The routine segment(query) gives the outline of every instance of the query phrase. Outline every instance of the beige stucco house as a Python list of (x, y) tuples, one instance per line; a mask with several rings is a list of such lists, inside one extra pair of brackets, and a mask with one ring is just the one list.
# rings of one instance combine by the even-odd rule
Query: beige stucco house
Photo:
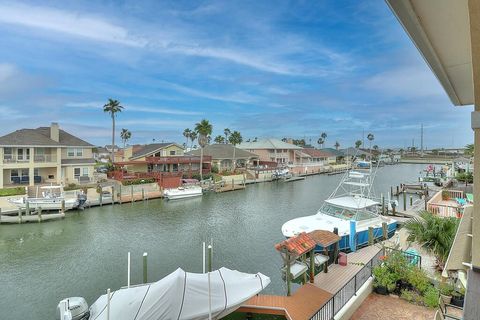
[(47, 183), (64, 184), (90, 182), (93, 177), (95, 161), (92, 154), (93, 145), (59, 128), (58, 123), (52, 123), (50, 127), (41, 127), (34, 129), (21, 129), (0, 137), (0, 188), (23, 185), (30, 186)]
[(252, 142), (245, 142), (237, 146), (239, 148), (258, 155), (260, 162), (273, 162), (286, 165), (289, 164), (308, 163), (310, 160), (310, 156), (304, 153), (302, 148), (293, 144), (282, 141), (278, 139), (271, 138), (269, 139), (262, 139)]
[[(254, 165), (258, 160), (259, 156), (255, 154), (242, 149), (237, 148), (230, 144), (214, 144), (205, 146), (203, 152), (204, 156), (211, 156), (211, 165), (217, 167), (220, 171), (232, 169), (233, 165), (234, 147), (235, 149), (235, 159), (236, 167), (246, 167), (250, 165)], [(200, 156), (201, 150), (200, 149), (196, 150), (188, 151), (187, 155)]]

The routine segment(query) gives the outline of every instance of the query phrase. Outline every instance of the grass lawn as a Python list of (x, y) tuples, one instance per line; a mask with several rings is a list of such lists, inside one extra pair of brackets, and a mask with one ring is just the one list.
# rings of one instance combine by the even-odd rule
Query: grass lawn
[(23, 195), (25, 194), (25, 187), (16, 187), (12, 188), (6, 188), (0, 189), (0, 197), (6, 196)]

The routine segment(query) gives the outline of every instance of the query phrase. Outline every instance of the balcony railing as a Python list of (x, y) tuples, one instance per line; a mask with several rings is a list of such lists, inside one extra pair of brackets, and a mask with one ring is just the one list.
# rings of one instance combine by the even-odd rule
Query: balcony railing
[[(167, 156), (165, 157), (146, 157), (146, 159), (147, 163), (154, 164), (183, 164), (200, 163), (200, 157), (198, 156)], [(203, 162), (211, 162), (212, 158), (211, 156), (204, 156), (203, 158)]]
[[(10, 163), (26, 163), (30, 162), (31, 157), (29, 156), (17, 157), (19, 156), (4, 155), (3, 159), (3, 163), (7, 164)], [(33, 159), (35, 163), (45, 163), (56, 162), (56, 156), (54, 155), (34, 155)]]

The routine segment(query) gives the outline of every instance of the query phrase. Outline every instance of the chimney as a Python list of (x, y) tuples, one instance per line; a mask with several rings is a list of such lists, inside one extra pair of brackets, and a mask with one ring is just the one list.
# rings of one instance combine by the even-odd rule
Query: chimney
[(50, 138), (55, 141), (58, 142), (59, 142), (59, 127), (58, 123), (54, 122), (52, 122), (50, 128)]

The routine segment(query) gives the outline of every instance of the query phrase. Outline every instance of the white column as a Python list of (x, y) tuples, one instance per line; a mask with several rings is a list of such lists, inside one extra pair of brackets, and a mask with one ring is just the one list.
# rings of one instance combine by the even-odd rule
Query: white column
[(34, 158), (35, 156), (33, 147), (29, 148), (29, 157), (30, 155), (29, 164), (29, 186), (34, 186), (34, 165), (35, 167)]

